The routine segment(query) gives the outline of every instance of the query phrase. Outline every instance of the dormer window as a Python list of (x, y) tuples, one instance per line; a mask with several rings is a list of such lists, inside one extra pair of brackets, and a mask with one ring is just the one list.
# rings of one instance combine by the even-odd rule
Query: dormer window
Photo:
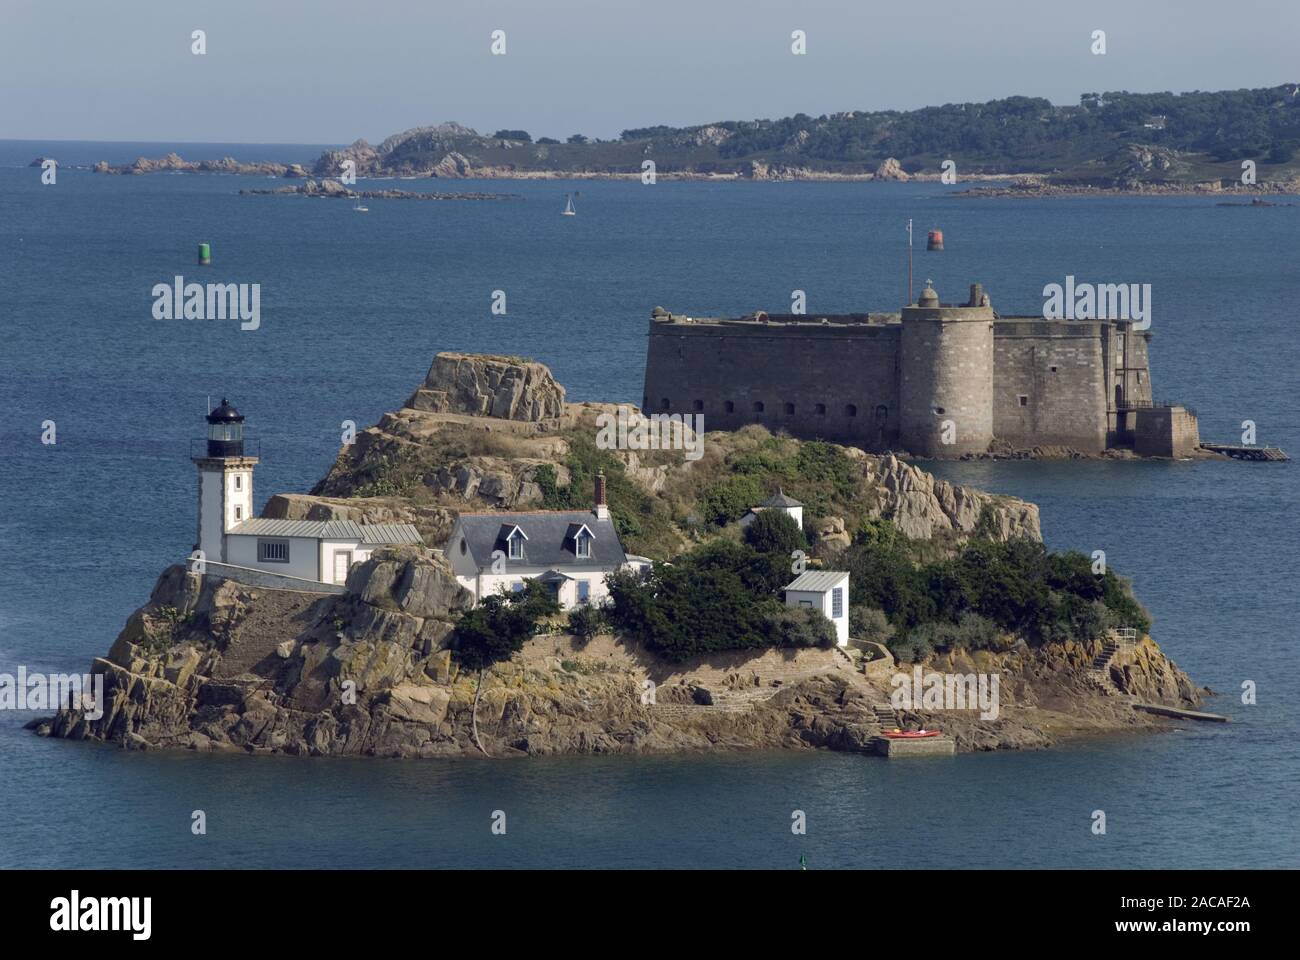
[(575, 540), (575, 553), (577, 558), (584, 559), (589, 559), (591, 555), (592, 536), (589, 533), (583, 532), (578, 534)]
[(520, 530), (516, 529), (508, 539), (508, 559), (522, 559), (524, 555), (524, 536)]

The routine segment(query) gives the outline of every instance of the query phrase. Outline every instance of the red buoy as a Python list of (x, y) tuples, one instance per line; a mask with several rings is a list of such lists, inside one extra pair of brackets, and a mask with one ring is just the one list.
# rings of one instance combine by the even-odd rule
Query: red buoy
[(937, 229), (928, 231), (927, 250), (936, 251), (942, 251), (944, 248), (943, 232)]

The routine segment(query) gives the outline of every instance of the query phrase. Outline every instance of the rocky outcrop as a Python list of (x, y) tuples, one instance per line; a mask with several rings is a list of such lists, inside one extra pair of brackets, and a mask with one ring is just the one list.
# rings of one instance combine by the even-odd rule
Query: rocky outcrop
[(903, 170), (897, 158), (889, 157), (879, 164), (874, 174), (874, 179), (888, 181), (907, 181), (911, 179), (910, 175)]
[(453, 353), (439, 353), (434, 360), (423, 383), (408, 401), (406, 406), (418, 410), (533, 422), (557, 419), (564, 413), (564, 388), (557, 383), (544, 365), (521, 358)]
[(903, 534), (913, 539), (929, 540), (946, 531), (968, 536), (979, 533), (997, 540), (1021, 538), (1042, 540), (1038, 507), (1034, 504), (1013, 498), (996, 496), (941, 480), (913, 465), (903, 462), (891, 454), (879, 459), (876, 477), (881, 495), (875, 514), (891, 520)]
[[(1063, 738), (1091, 733), (1150, 728), (1150, 718), (1134, 709), (1133, 703), (1150, 703), (1195, 710), (1202, 704), (1201, 693), (1186, 674), (1171, 661), (1149, 637), (1132, 649), (1117, 656), (1110, 669), (1109, 689), (1098, 687), (1090, 675), (1092, 661), (1102, 649), (1103, 641), (1053, 643), (1032, 649), (1023, 645), (1006, 652), (958, 651), (931, 658), (921, 670), (947, 675), (981, 675), (999, 678), (997, 718), (980, 718), (978, 710), (902, 710), (897, 713), (900, 725), (942, 730), (955, 739), (959, 751), (1036, 748), (1049, 746)], [(912, 665), (899, 665), (898, 672), (911, 673)]]
[[(467, 600), (441, 563), (411, 549), (385, 551), (351, 571), (348, 598), (313, 598), (198, 578), (177, 567), (164, 573), (149, 604), (134, 616), (106, 659), (95, 660), (92, 669), (106, 677), (103, 717), (70, 710), (36, 724), (38, 734), (112, 742), (126, 748), (398, 757), (432, 757), (471, 754), (477, 678), (460, 673), (451, 650), (450, 614)], [(834, 650), (738, 651), (688, 663), (664, 663), (637, 646), (605, 635), (588, 641), (550, 635), (529, 641), (520, 654), (484, 675), (476, 725), (491, 756), (734, 749), (828, 749), (870, 753), (898, 673), (911, 673), (909, 664), (862, 672)], [(1147, 640), (1112, 670), (1116, 689), (1106, 694), (1089, 683), (1089, 666), (1100, 644), (1064, 644), (996, 653), (960, 651), (932, 659), (922, 670), (999, 675), (999, 716), (981, 719), (975, 711), (899, 710), (891, 715), (898, 726), (942, 729), (962, 751), (1045, 747), (1069, 735), (1159, 726), (1163, 721), (1132, 710), (1132, 699), (1190, 707), (1200, 700), (1190, 681)], [(657, 696), (646, 700), (646, 679), (654, 679)]]
[(40, 732), (75, 739), (99, 739), (134, 748), (162, 747), (306, 754), (351, 753), (410, 756), (427, 744), (426, 752), (460, 752), (454, 731), (438, 732), (454, 695), (455, 671), (446, 644), (451, 634), (451, 615), (473, 602), (442, 559), (413, 548), (382, 549), (350, 572), (347, 597), (326, 597), (249, 587), (171, 567), (161, 576), (148, 604), (132, 616), (107, 657), (94, 660), (92, 671), (106, 677), (102, 717), (85, 710), (60, 712)]
[(153, 159), (141, 157), (129, 164), (111, 165), (104, 161), (99, 161), (91, 168), (93, 172), (114, 175), (140, 175), (163, 172), (204, 173), (285, 177), (294, 178), (307, 176), (307, 171), (297, 163), (288, 164), (273, 162), (240, 162), (229, 156), (216, 160), (187, 161), (174, 151), (160, 158)]

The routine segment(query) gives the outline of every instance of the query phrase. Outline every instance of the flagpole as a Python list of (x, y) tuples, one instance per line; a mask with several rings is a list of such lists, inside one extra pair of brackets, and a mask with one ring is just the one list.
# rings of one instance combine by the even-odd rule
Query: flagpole
[(912, 257), (913, 235), (913, 221), (909, 218), (907, 223), (908, 243), (908, 271), (907, 294), (906, 305), (910, 305), (912, 302), (913, 279), (912, 274)]

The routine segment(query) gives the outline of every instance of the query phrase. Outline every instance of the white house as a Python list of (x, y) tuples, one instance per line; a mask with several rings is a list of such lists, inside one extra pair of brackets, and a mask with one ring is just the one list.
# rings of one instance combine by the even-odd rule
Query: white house
[(847, 646), (849, 638), (849, 573), (840, 571), (809, 570), (784, 587), (786, 607), (808, 607), (819, 610), (834, 624), (838, 646)]
[(460, 584), (473, 593), (476, 602), (497, 592), (523, 590), (525, 581), (536, 578), (548, 586), (565, 609), (587, 604), (603, 605), (609, 595), (604, 580), (609, 573), (625, 568), (640, 570), (640, 564), (625, 553), (605, 501), (605, 477), (598, 474), (595, 484), (595, 503), (592, 511), (565, 511), (471, 512), (461, 513), (443, 550)]
[(740, 519), (741, 527), (747, 527), (762, 512), (766, 510), (774, 510), (784, 513), (792, 518), (798, 527), (802, 530), (803, 522), (803, 504), (787, 495), (778, 487), (777, 492), (752, 509)]
[[(191, 457), (198, 470), (198, 530), (196, 548), (204, 562), (239, 567), (305, 580), (343, 585), (350, 565), (366, 560), (377, 546), (395, 544), (424, 544), (412, 523), (362, 524), (349, 521), (312, 521), (257, 518), (253, 516), (253, 471), (259, 458), (245, 455), (243, 432), (244, 417), (225, 399), (207, 416), (208, 428), (205, 455)], [(219, 565), (213, 572), (223, 572)]]

